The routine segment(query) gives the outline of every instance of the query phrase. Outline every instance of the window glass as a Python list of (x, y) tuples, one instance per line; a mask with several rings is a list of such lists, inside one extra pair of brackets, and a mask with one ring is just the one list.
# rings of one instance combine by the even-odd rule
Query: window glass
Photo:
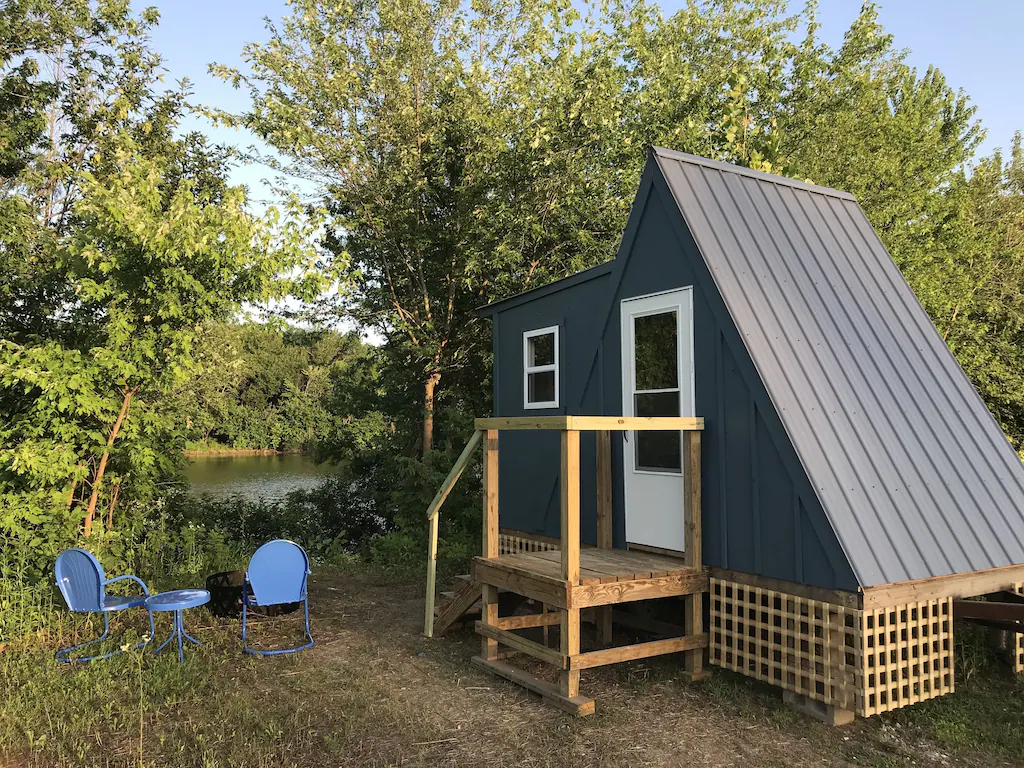
[[(677, 319), (675, 310), (663, 313), (634, 317), (635, 391), (677, 388), (678, 381)], [(668, 414), (642, 414), (637, 411), (637, 415), (670, 415)]]
[(530, 337), (528, 341), (529, 350), (528, 359), (528, 367), (550, 365), (554, 365), (555, 361), (555, 335), (552, 333)]
[(524, 332), (524, 408), (551, 408), (558, 406), (558, 330), (556, 326)]
[(528, 402), (533, 403), (555, 402), (555, 370), (541, 372), (528, 374)]

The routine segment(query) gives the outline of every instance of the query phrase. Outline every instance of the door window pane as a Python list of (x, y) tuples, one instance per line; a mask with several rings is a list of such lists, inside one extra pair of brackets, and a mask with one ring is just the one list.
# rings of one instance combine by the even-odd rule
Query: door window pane
[[(667, 312), (634, 318), (635, 391), (640, 391), (675, 388), (679, 386), (678, 377), (677, 321), (675, 310)], [(669, 415), (667, 414), (645, 414), (649, 415)]]
[(550, 403), (555, 401), (555, 370), (550, 370), (541, 372), (528, 374), (528, 403)]
[[(638, 470), (681, 473), (681, 450), (680, 433), (676, 431), (636, 431), (635, 436), (635, 465)], [(680, 415), (679, 391), (659, 393), (639, 393), (634, 395), (634, 411), (637, 416), (648, 417), (676, 417)]]

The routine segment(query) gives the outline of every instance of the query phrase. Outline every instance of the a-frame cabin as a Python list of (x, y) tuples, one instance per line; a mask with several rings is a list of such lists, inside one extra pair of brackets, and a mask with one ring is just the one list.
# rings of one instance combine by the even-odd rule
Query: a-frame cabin
[[(508, 638), (487, 591), (500, 586), (542, 600), (537, 581), (524, 591), (523, 580), (551, 565), (546, 581), (568, 587), (561, 594), (562, 647), (547, 660), (563, 670), (561, 688), (550, 697), (573, 710), (580, 668), (621, 660), (608, 650), (580, 654), (573, 589), (590, 584), (624, 583), (622, 557), (665, 559), (633, 563), (632, 580), (671, 573), (691, 581), (694, 570), (708, 575), (704, 616), (698, 594), (688, 605), (686, 637), (660, 651), (688, 649), (687, 669), (700, 673), (697, 647), (708, 645), (710, 662), (769, 682), (836, 711), (866, 716), (953, 691), (952, 599), (1017, 588), (1024, 582), (1024, 468), (853, 198), (846, 193), (676, 152), (655, 148), (651, 153), (615, 260), (481, 309), (493, 327), (494, 415), (477, 423), (485, 435), (485, 552), (473, 568), (484, 589), (484, 663)], [(654, 430), (636, 430), (640, 418), (659, 419)], [(664, 596), (694, 594), (692, 585), (664, 591)], [(635, 659), (659, 650), (650, 647), (618, 656)], [(576, 603), (607, 606), (590, 596)]]

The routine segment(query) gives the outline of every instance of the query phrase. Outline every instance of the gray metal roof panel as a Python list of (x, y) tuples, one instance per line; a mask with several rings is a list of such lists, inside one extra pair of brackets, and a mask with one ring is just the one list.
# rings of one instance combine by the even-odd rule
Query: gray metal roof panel
[(689, 227), (860, 583), (865, 587), (1024, 562), (1024, 468), (851, 195), (683, 155), (657, 151), (656, 160)]
[(854, 201), (855, 197), (847, 192), (807, 182), (780, 176), (724, 162), (661, 147), (652, 147), (651, 152), (656, 156), (670, 160), (675, 160), (733, 174), (766, 181), (776, 184), (814, 192), (824, 195)]

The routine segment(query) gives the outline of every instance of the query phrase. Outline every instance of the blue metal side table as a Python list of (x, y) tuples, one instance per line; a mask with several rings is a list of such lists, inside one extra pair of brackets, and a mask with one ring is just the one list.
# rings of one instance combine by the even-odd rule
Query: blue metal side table
[(210, 594), (207, 590), (197, 589), (185, 589), (165, 592), (149, 597), (145, 603), (148, 610), (154, 612), (174, 612), (174, 628), (170, 636), (152, 652), (156, 654), (176, 638), (178, 642), (179, 662), (183, 662), (183, 639), (185, 638), (197, 645), (203, 645), (183, 629), (183, 611), (189, 608), (200, 606), (210, 601)]

